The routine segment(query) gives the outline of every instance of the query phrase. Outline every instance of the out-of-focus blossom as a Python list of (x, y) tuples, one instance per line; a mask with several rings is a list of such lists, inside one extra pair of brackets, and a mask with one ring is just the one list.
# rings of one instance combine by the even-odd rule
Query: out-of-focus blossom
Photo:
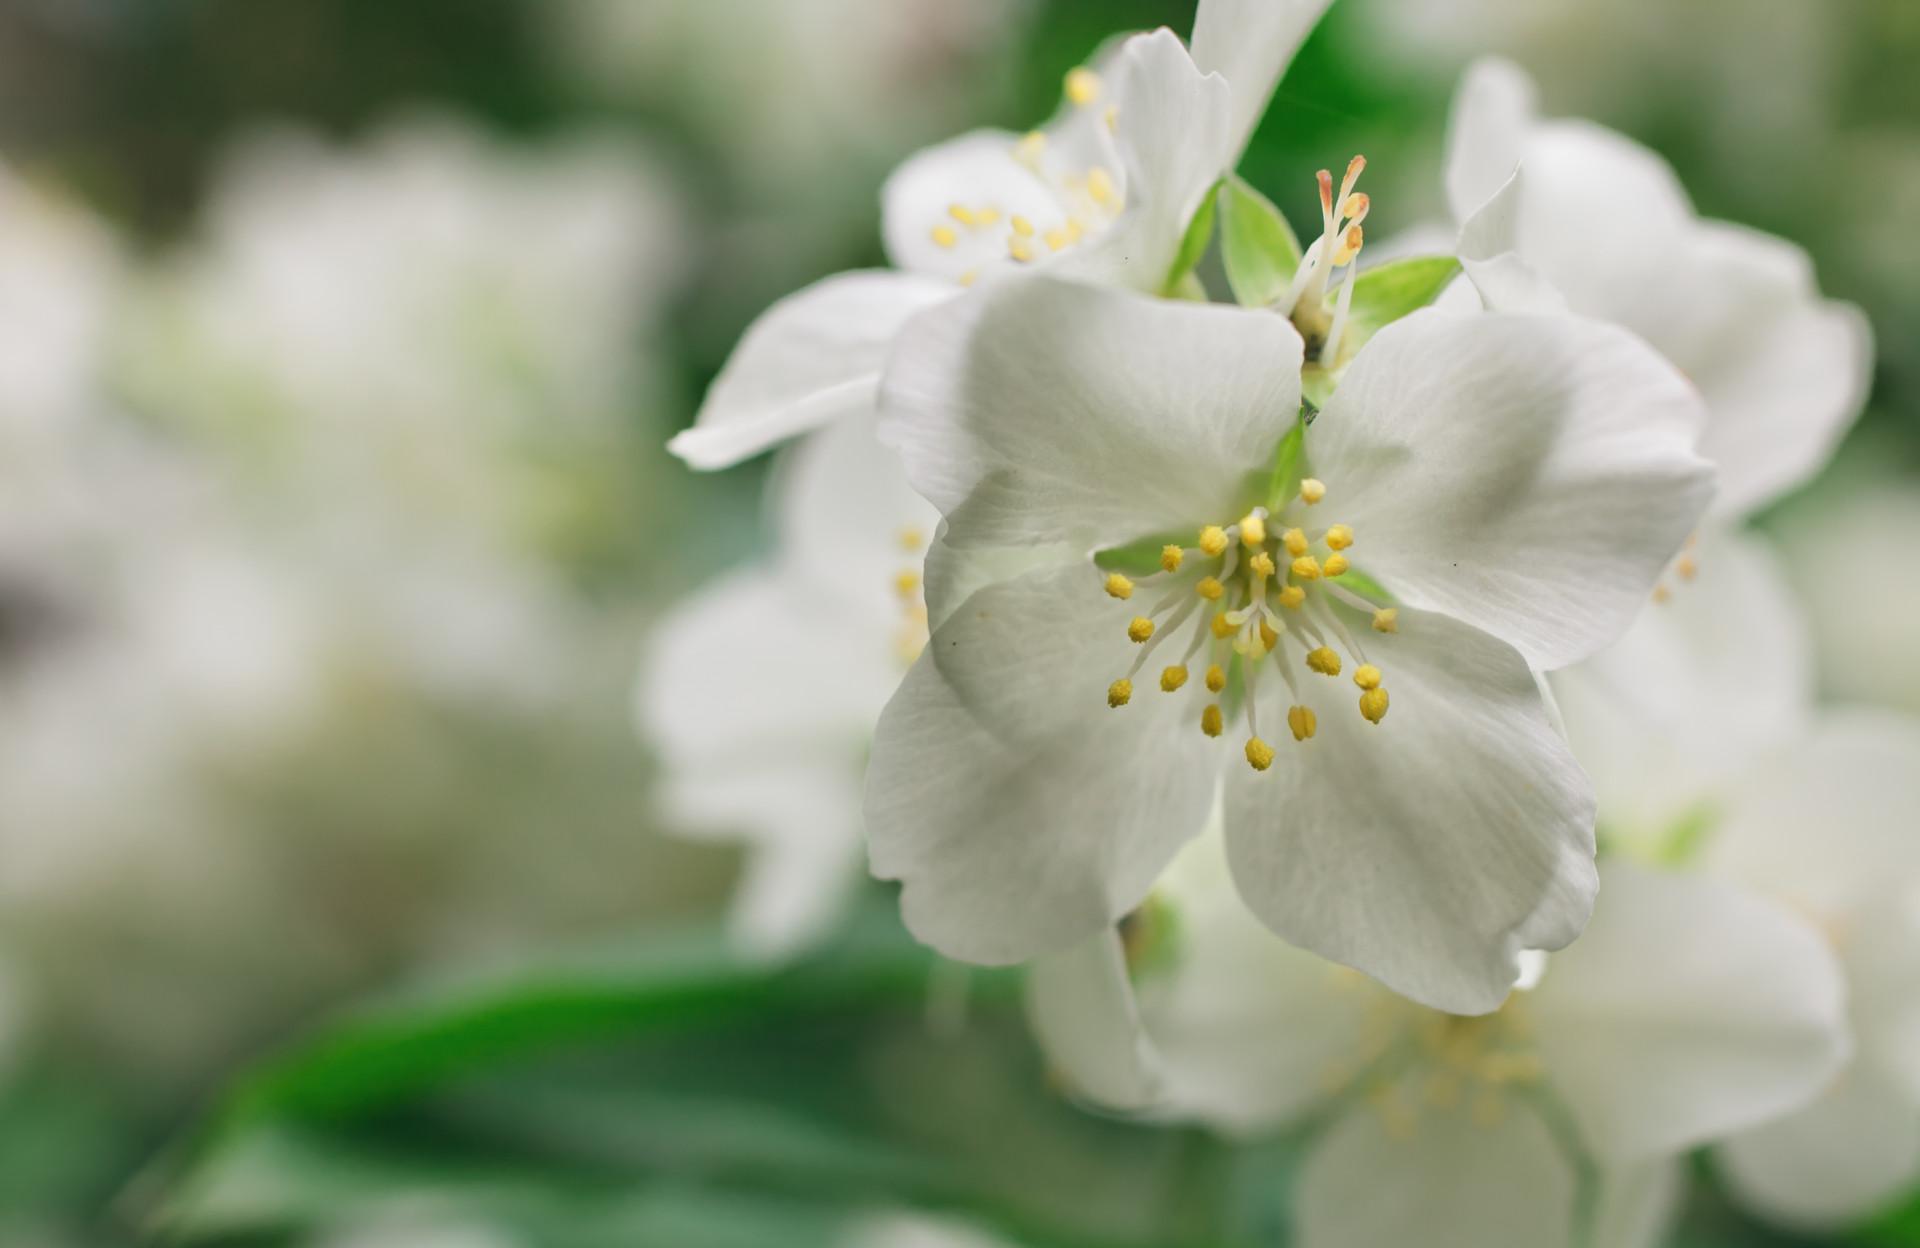
[[(1441, 1008), (1485, 1012), (1506, 996), (1522, 949), (1563, 946), (1580, 932), (1593, 894), (1591, 791), (1550, 722), (1528, 667), (1577, 660), (1618, 635), (1706, 504), (1709, 474), (1689, 449), (1701, 416), (1697, 399), (1661, 359), (1622, 330), (1577, 318), (1417, 311), (1371, 336), (1316, 421), (1300, 421), (1302, 338), (1273, 312), (1167, 301), (1031, 274), (917, 317), (896, 349), (883, 390), (882, 439), (902, 448), (909, 478), (945, 516), (928, 572), (933, 638), (876, 729), (866, 811), (876, 874), (904, 881), (903, 913), (916, 934), (954, 957), (1004, 963), (1087, 940), (1139, 903), (1179, 846), (1199, 831), (1224, 772), (1228, 843), (1243, 896), (1277, 933)], [(1230, 684), (1246, 716), (1245, 764), (1230, 766), (1220, 744)], [(1009, 547), (1027, 551), (1023, 565), (970, 579), (949, 569)], [(1166, 643), (1164, 666), (1136, 692), (1133, 681)], [(1527, 412), (1531, 436), (1514, 437), (1514, 412)]]
[(874, 1214), (857, 1222), (843, 1235), (842, 1248), (1010, 1248), (1010, 1241), (1004, 1240), (959, 1220), (904, 1213)]
[(1063, 109), (1046, 127), (1021, 136), (998, 130), (976, 131), (921, 152), (896, 169), (883, 191), (883, 235), (894, 270), (839, 274), (780, 301), (752, 326), (706, 398), (693, 427), (675, 438), (670, 447), (695, 467), (714, 468), (737, 462), (783, 438), (872, 406), (879, 374), (895, 336), (909, 317), (979, 281), (1031, 266), (1159, 294), (1182, 275), (1173, 271), (1188, 222), (1215, 181), (1232, 167), (1293, 54), (1326, 6), (1326, 0), (1293, 0), (1260, 6), (1235, 0), (1203, 0), (1196, 18), (1193, 52), (1168, 30), (1132, 37), (1095, 67), (1079, 67), (1067, 76)]
[(733, 910), (740, 947), (759, 955), (789, 953), (825, 931), (863, 871), (860, 807), (863, 770), (873, 723), (928, 636), (919, 571), (937, 515), (908, 485), (897, 457), (875, 441), (871, 413), (832, 424), (791, 449), (771, 492), (781, 545), (773, 560), (730, 574), (677, 607), (661, 625), (641, 674), (637, 707), (643, 734), (660, 749), (665, 766), (657, 796), (670, 818), (699, 835), (745, 838), (753, 852)]

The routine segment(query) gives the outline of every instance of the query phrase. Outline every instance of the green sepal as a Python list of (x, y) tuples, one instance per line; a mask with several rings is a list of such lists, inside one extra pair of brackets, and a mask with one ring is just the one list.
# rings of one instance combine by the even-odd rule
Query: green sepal
[(1192, 298), (1182, 290), (1204, 254), (1213, 234), (1217, 209), (1217, 197), (1211, 188), (1200, 202), (1189, 222), (1173, 263), (1162, 285), (1162, 292), (1164, 296)]
[(1460, 261), (1451, 256), (1424, 256), (1396, 260), (1365, 271), (1356, 278), (1345, 341), (1351, 351), (1357, 351), (1379, 330), (1412, 312), (1431, 304), (1461, 271)]
[(1281, 298), (1290, 286), (1301, 260), (1301, 248), (1288, 222), (1273, 204), (1237, 175), (1230, 175), (1220, 184), (1221, 252), (1226, 275), (1237, 302), (1246, 307), (1264, 307)]

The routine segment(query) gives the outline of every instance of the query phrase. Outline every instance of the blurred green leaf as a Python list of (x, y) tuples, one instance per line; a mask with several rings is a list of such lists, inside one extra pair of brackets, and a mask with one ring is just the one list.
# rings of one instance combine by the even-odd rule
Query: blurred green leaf
[(1301, 249), (1293, 231), (1278, 209), (1254, 188), (1234, 174), (1222, 182), (1218, 195), (1221, 230), (1222, 261), (1237, 303), (1249, 307), (1264, 307), (1283, 297), (1301, 261)]
[(1400, 259), (1363, 271), (1355, 281), (1347, 339), (1356, 350), (1385, 326), (1433, 302), (1461, 270), (1458, 260), (1450, 256), (1431, 256)]
[(1172, 266), (1162, 286), (1163, 293), (1171, 295), (1183, 286), (1204, 254), (1212, 238), (1218, 202), (1213, 187), (1205, 194), (1189, 223)]

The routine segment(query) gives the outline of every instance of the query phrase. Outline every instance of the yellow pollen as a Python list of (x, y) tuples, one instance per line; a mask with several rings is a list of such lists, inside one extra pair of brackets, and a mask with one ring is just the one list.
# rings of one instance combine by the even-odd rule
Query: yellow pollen
[(1333, 262), (1336, 267), (1351, 263), (1362, 248), (1364, 239), (1364, 230), (1356, 223), (1347, 230), (1340, 245), (1335, 252)]
[(963, 225), (972, 226), (978, 223), (978, 218), (972, 210), (957, 202), (949, 205), (948, 210), (949, 215), (957, 222)]
[(1278, 592), (1278, 600), (1281, 606), (1297, 610), (1301, 608), (1305, 598), (1305, 592), (1302, 587), (1295, 585), (1287, 585)]
[(1292, 574), (1304, 580), (1316, 580), (1322, 575), (1322, 569), (1317, 559), (1310, 555), (1303, 555), (1293, 560), (1291, 566)]
[(930, 235), (933, 242), (940, 247), (949, 249), (957, 245), (958, 237), (955, 231), (949, 226), (942, 224), (932, 228)]
[(1134, 584), (1130, 579), (1120, 573), (1116, 572), (1108, 575), (1104, 583), (1105, 592), (1111, 597), (1124, 600), (1130, 598), (1134, 591)]
[(1196, 583), (1196, 592), (1201, 598), (1211, 601), (1218, 601), (1224, 596), (1224, 585), (1217, 579), (1210, 576), (1202, 579)]
[(1103, 167), (1095, 166), (1087, 172), (1087, 186), (1088, 192), (1095, 202), (1104, 206), (1112, 204), (1116, 197), (1116, 190), (1111, 175)]
[(1696, 576), (1698, 569), (1697, 563), (1691, 556), (1683, 554), (1676, 561), (1674, 567), (1676, 573), (1681, 579), (1690, 581)]
[(1035, 228), (1029, 219), (1021, 215), (1016, 214), (1010, 218), (1011, 227), (1014, 233), (1023, 238), (1031, 238), (1035, 233)]
[(1306, 554), (1309, 548), (1309, 542), (1303, 530), (1296, 528), (1290, 528), (1283, 536), (1283, 544), (1288, 554), (1295, 557)]
[(1057, 252), (1070, 245), (1072, 239), (1066, 230), (1059, 228), (1055, 228), (1047, 231), (1042, 238), (1050, 249)]
[(1354, 536), (1350, 526), (1343, 524), (1335, 524), (1328, 531), (1325, 538), (1326, 543), (1331, 550), (1339, 551), (1347, 549), (1353, 544)]
[(1132, 695), (1132, 682), (1124, 677), (1115, 681), (1109, 686), (1107, 697), (1109, 707), (1116, 709), (1127, 705)]
[(1226, 676), (1223, 669), (1218, 664), (1209, 666), (1204, 678), (1206, 687), (1209, 691), (1217, 694), (1224, 689), (1226, 682)]
[(1359, 708), (1364, 718), (1375, 724), (1379, 724), (1388, 711), (1389, 699), (1387, 690), (1383, 686), (1368, 689), (1359, 699)]
[(1339, 655), (1328, 646), (1320, 646), (1309, 652), (1305, 657), (1306, 665), (1315, 672), (1329, 676), (1337, 676), (1343, 668)]
[(1300, 482), (1299, 496), (1306, 503), (1310, 505), (1319, 503), (1326, 495), (1326, 485), (1316, 478), (1305, 478)]
[(1349, 570), (1350, 564), (1344, 555), (1336, 552), (1328, 556), (1324, 563), (1323, 568), (1324, 575), (1328, 577), (1337, 577)]
[(978, 278), (978, 268), (970, 268), (962, 273), (958, 280), (960, 285), (964, 287), (970, 287)]
[(1250, 737), (1246, 743), (1245, 754), (1248, 762), (1254, 770), (1263, 772), (1271, 766), (1274, 758), (1274, 751), (1270, 746), (1258, 737)]
[(1230, 620), (1227, 614), (1222, 613), (1214, 616), (1210, 626), (1212, 634), (1216, 639), (1224, 639), (1233, 635), (1237, 628)]
[(916, 526), (905, 526), (899, 532), (897, 537), (901, 550), (909, 552), (916, 552), (924, 545), (926, 540), (924, 531)]
[(1263, 616), (1259, 622), (1258, 630), (1261, 641), (1268, 652), (1272, 651), (1277, 645), (1280, 636)]
[(1188, 677), (1188, 672), (1185, 666), (1179, 665), (1165, 667), (1160, 676), (1160, 686), (1163, 691), (1169, 693), (1177, 691), (1185, 684)]
[(1031, 246), (1025, 241), (1017, 236), (1009, 235), (1008, 252), (1011, 259), (1020, 263), (1029, 263), (1033, 258), (1033, 252)]
[(1201, 530), (1198, 541), (1199, 546), (1203, 553), (1211, 557), (1218, 556), (1224, 552), (1228, 544), (1228, 538), (1224, 529), (1219, 526), (1207, 526)]
[(1153, 636), (1155, 629), (1154, 622), (1149, 618), (1142, 616), (1133, 619), (1128, 626), (1127, 635), (1134, 643), (1143, 643)]
[(1262, 550), (1251, 558), (1248, 565), (1251, 571), (1260, 577), (1272, 577), (1276, 570), (1276, 566), (1272, 558), (1266, 551)]
[(1372, 620), (1372, 626), (1375, 631), (1383, 633), (1397, 633), (1397, 608), (1384, 608), (1375, 610)]
[(1067, 223), (1068, 242), (1073, 243), (1079, 241), (1083, 234), (1086, 227), (1078, 217), (1070, 218)]
[(1001, 214), (998, 208), (991, 206), (976, 210), (976, 220), (980, 226), (992, 226), (999, 221)]
[(1252, 549), (1261, 545), (1266, 541), (1266, 531), (1264, 519), (1256, 513), (1250, 513), (1240, 521), (1241, 539), (1245, 546)]
[(1178, 571), (1182, 565), (1184, 557), (1184, 553), (1181, 547), (1171, 544), (1163, 546), (1160, 557), (1160, 565), (1163, 570), (1170, 573)]
[(918, 572), (911, 570), (903, 570), (896, 575), (894, 583), (896, 592), (903, 598), (912, 596), (920, 587), (920, 576)]
[(1208, 704), (1203, 711), (1201, 719), (1201, 727), (1203, 732), (1210, 737), (1219, 737), (1223, 731), (1223, 717), (1220, 707), (1216, 704)]
[(1355, 670), (1353, 677), (1354, 682), (1361, 690), (1371, 690), (1376, 688), (1381, 684), (1382, 674), (1376, 665), (1368, 664), (1363, 664)]
[(1288, 725), (1296, 741), (1304, 741), (1313, 737), (1317, 728), (1317, 719), (1312, 709), (1303, 705), (1295, 705), (1290, 708), (1287, 714)]
[(1064, 82), (1064, 93), (1073, 104), (1083, 106), (1093, 103), (1100, 95), (1102, 84), (1098, 75), (1085, 67), (1076, 67), (1066, 74)]
[(1663, 605), (1670, 601), (1672, 594), (1668, 587), (1662, 583), (1654, 587), (1651, 597), (1655, 604)]

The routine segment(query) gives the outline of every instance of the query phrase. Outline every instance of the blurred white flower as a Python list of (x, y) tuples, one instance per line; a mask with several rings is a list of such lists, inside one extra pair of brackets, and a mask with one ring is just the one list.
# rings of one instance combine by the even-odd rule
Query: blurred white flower
[(871, 414), (859, 414), (829, 426), (791, 449), (771, 490), (781, 544), (773, 560), (730, 574), (677, 607), (661, 624), (642, 669), (636, 702), (643, 734), (661, 751), (665, 768), (656, 793), (668, 816), (691, 833), (747, 840), (751, 855), (734, 907), (734, 931), (741, 948), (759, 956), (791, 953), (824, 933), (865, 871), (860, 812), (862, 778), (872, 725), (928, 636), (919, 572), (937, 515), (908, 485), (896, 455), (877, 444)]
[(1009, 1248), (1010, 1241), (1002, 1240), (960, 1220), (907, 1213), (873, 1214), (859, 1221), (843, 1235), (841, 1248)]
[[(903, 914), (917, 935), (955, 958), (1004, 963), (1071, 946), (1135, 907), (1178, 847), (1198, 831), (1224, 773), (1228, 844), (1246, 901), (1277, 933), (1435, 1005), (1468, 1013), (1495, 1008), (1513, 982), (1520, 949), (1564, 946), (1583, 924), (1593, 893), (1591, 792), (1546, 714), (1530, 668), (1580, 659), (1621, 631), (1707, 501), (1708, 470), (1688, 449), (1701, 419), (1697, 399), (1661, 359), (1623, 331), (1574, 318), (1418, 311), (1372, 336), (1315, 422), (1299, 424), (1303, 340), (1273, 312), (1161, 300), (1034, 275), (1005, 281), (912, 322), (895, 352), (882, 392), (882, 439), (901, 447), (910, 480), (946, 517), (927, 571), (933, 638), (876, 729), (866, 809), (875, 873), (904, 881)], [(1245, 766), (1227, 766), (1217, 738), (1236, 699), (1246, 717)], [(1132, 684), (1162, 643), (1172, 645), (1154, 692)], [(1293, 737), (1279, 766), (1261, 731)], [(969, 563), (985, 551), (1011, 564), (984, 572)], [(1091, 555), (1110, 551), (1104, 584)], [(1114, 571), (1128, 549), (1144, 560)]]
[[(1251, 1133), (1314, 1120), (1321, 1125), (1298, 1180), (1295, 1220), (1303, 1248), (1357, 1248), (1414, 1242), (1463, 1248), (1543, 1248), (1587, 1242), (1613, 1248), (1656, 1243), (1671, 1211), (1679, 1153), (1807, 1102), (1844, 1061), (1846, 1042), (1839, 971), (1821, 939), (1800, 919), (1722, 882), (1613, 864), (1604, 869), (1601, 900), (1582, 939), (1552, 958), (1495, 1013), (1474, 1019), (1434, 1012), (1397, 997), (1347, 970), (1277, 942), (1235, 905), (1225, 855), (1211, 833), (1182, 854), (1155, 897), (1124, 929), (1139, 994), (1134, 1018), (1110, 1008), (1130, 1005), (1125, 961), (1109, 956), (1107, 1007), (1086, 1008), (1089, 951), (1037, 968), (1029, 995), (1041, 1038), (1069, 1083), (1096, 1097), (1129, 1089), (1113, 1079), (1123, 1041), (1140, 1037), (1134, 1106), (1151, 1105), (1159, 1116)], [(1596, 1219), (1589, 1238), (1575, 1229), (1585, 1216)]]
[(1107, 59), (1068, 74), (1064, 108), (1046, 127), (1023, 136), (996, 130), (976, 131), (921, 152), (896, 169), (883, 191), (883, 238), (895, 269), (838, 274), (784, 299), (752, 325), (708, 394), (694, 425), (671, 441), (670, 448), (696, 468), (723, 468), (801, 431), (871, 407), (878, 377), (893, 339), (908, 318), (980, 279), (1031, 266), (1157, 293), (1168, 285), (1188, 222), (1215, 181), (1232, 167), (1293, 54), (1329, 0), (1203, 0), (1197, 13), (1192, 53), (1167, 29), (1127, 39)]

